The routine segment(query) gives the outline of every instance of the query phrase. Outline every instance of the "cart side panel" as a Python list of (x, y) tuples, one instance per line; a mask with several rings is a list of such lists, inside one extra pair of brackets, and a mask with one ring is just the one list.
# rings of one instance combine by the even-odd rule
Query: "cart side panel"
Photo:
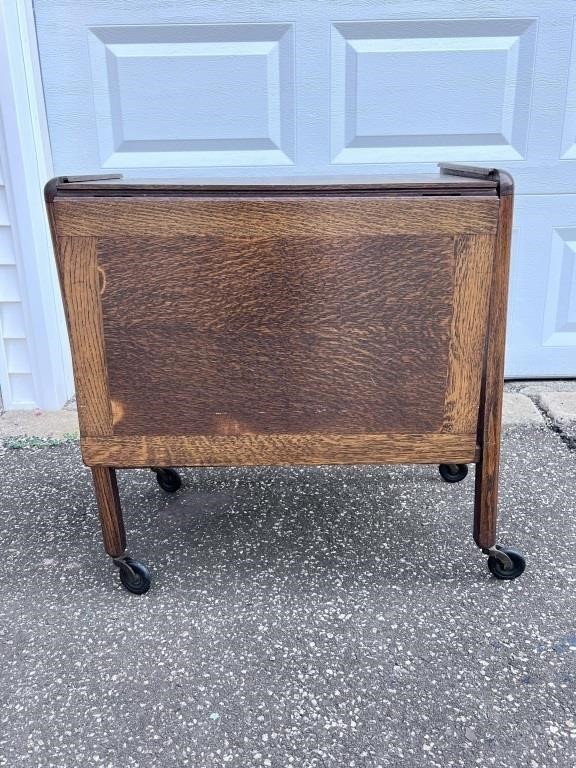
[[(54, 200), (55, 224), (60, 243), (90, 241), (89, 258), (82, 259), (82, 301), (72, 299), (79, 279), (70, 270), (75, 260), (60, 259), (75, 364), (84, 459), (90, 465), (293, 463), (412, 461), (477, 461), (476, 430), (487, 304), (498, 212), (497, 198), (304, 198), (236, 200), (90, 198)], [(88, 313), (93, 344), (87, 347), (83, 328)]]

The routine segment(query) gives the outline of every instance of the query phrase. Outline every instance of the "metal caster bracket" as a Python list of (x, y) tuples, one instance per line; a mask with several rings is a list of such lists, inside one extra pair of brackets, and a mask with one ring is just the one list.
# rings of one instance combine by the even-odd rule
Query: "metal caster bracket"
[(130, 564), (131, 557), (126, 550), (122, 556), (112, 558), (112, 561), (115, 566), (119, 568), (124, 568), (131, 572), (135, 577), (136, 575)]
[(512, 560), (500, 547), (500, 545), (494, 545), (493, 547), (481, 549), (483, 553), (494, 558), (499, 561), (504, 569), (511, 569), (515, 566)]

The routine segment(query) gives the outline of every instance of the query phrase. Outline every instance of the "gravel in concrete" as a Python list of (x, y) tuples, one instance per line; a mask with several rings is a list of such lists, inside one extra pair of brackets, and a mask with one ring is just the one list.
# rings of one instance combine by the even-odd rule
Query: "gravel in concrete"
[(73, 768), (89, 766), (158, 768), (232, 766), (322, 768), (435, 767), (575, 768), (576, 752), (576, 456), (556, 434), (542, 427), (506, 429), (503, 462), (500, 539), (525, 551), (528, 571), (516, 582), (494, 581), (471, 539), (473, 472), (459, 485), (442, 482), (435, 467), (400, 467), (184, 470), (186, 488), (172, 496), (159, 490), (150, 471), (125, 471), (119, 475), (131, 551), (152, 567), (153, 590), (141, 598), (125, 593), (102, 551), (90, 478), (74, 445), (2, 453), (0, 631), (1, 663), (0, 765), (12, 768)]

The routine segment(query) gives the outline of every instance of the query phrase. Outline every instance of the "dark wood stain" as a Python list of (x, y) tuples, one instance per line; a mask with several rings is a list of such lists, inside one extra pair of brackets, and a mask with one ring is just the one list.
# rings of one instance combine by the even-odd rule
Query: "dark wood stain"
[(126, 549), (126, 538), (117, 483), (115, 470), (108, 466), (103, 467), (92, 466), (92, 475), (96, 495), (104, 545), (107, 554), (113, 557), (120, 557)]
[(412, 194), (421, 195), (435, 194), (496, 195), (499, 182), (483, 169), (472, 179), (460, 174), (456, 177), (447, 174), (447, 165), (441, 165), (441, 174), (405, 176), (387, 175), (383, 178), (371, 175), (362, 176), (336, 175), (308, 178), (299, 176), (279, 178), (186, 179), (124, 179), (119, 174), (108, 174), (85, 177), (74, 176), (54, 178), (45, 185), (45, 198), (50, 203), (57, 194), (62, 197), (105, 194), (109, 196), (173, 194), (194, 196), (198, 195), (257, 196), (265, 194), (283, 194), (308, 195), (312, 193), (326, 195), (359, 194), (376, 192), (380, 195)]
[[(253, 241), (221, 238), (101, 239), (98, 245), (98, 262), (107, 279), (102, 304), (110, 393), (121, 414), (114, 427), (114, 434), (217, 434), (329, 432), (360, 433), (391, 431), (439, 431), (443, 418), (452, 300), (452, 237), (374, 237), (368, 236), (343, 239), (294, 237)], [(153, 402), (156, 419), (150, 419), (149, 403)]]
[(236, 236), (242, 233), (252, 237), (316, 236), (345, 237), (370, 233), (377, 235), (409, 234), (418, 236), (423, 233), (456, 235), (485, 232), (495, 234), (497, 221), (498, 201), (497, 197), (388, 197), (374, 193), (363, 197), (348, 195), (328, 198), (311, 194), (304, 197), (215, 197), (208, 194), (189, 198), (174, 196), (150, 198), (140, 196), (116, 198), (102, 197), (75, 199), (57, 197), (52, 204), (56, 210), (57, 236), (139, 236), (170, 237), (179, 235)]
[(481, 457), (476, 470), (475, 483), (474, 539), (479, 547), (488, 548), (494, 545), (496, 540), (503, 392), (507, 301), (509, 276), (513, 204), (513, 180), (506, 172), (499, 173), (503, 193), (500, 200), (499, 222), (491, 284), (490, 311), (485, 353), (481, 400), (478, 423), (478, 441), (481, 447)]
[(105, 438), (81, 438), (82, 456), (87, 464), (122, 467), (172, 466), (289, 465), (409, 463), (429, 463), (432, 455), (436, 462), (467, 463), (477, 461), (479, 456), (474, 436), (443, 433), (388, 433), (360, 435), (325, 434), (208, 436), (174, 435), (168, 439), (164, 436), (117, 436)]
[(92, 238), (60, 238), (57, 254), (57, 260), (68, 328), (70, 336), (80, 428), (82, 433), (94, 435), (112, 434), (112, 421), (109, 392), (107, 385), (106, 357), (103, 335), (99, 292), (100, 284), (96, 258), (96, 240)]
[(483, 362), (495, 244), (494, 238), (489, 235), (475, 235), (455, 238), (454, 306), (450, 336), (450, 363), (445, 408), (444, 430), (462, 434), (474, 432), (477, 424)]
[(496, 536), (504, 348), (513, 190), (511, 177), (497, 170), (446, 165), (438, 178), (374, 182), (370, 179), (307, 185), (299, 181), (267, 186), (139, 183), (106, 179), (69, 183), (57, 178), (46, 185), (46, 196), (72, 347), (79, 406), (82, 454), (93, 475), (106, 551), (115, 558), (123, 553), (126, 543), (114, 467), (130, 466), (416, 462), (477, 463), (473, 538), (481, 548), (493, 546)]

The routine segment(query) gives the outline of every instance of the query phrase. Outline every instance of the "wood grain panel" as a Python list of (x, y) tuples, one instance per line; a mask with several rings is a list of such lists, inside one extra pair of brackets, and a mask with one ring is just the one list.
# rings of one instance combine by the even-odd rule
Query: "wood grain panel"
[(217, 199), (208, 196), (195, 198), (114, 198), (65, 200), (56, 198), (53, 204), (56, 212), (57, 232), (59, 236), (107, 236), (146, 235), (159, 236), (192, 235), (270, 237), (329, 235), (333, 237), (371, 234), (420, 234), (424, 232), (456, 235), (466, 233), (495, 233), (499, 200), (495, 198), (472, 198), (451, 197), (415, 198), (359, 197), (343, 195), (337, 199), (308, 196), (302, 199), (291, 198)]
[(80, 430), (82, 434), (100, 436), (112, 434), (112, 422), (109, 391), (108, 392), (100, 297), (100, 281), (97, 266), (95, 239), (89, 238), (75, 238), (59, 238), (56, 254), (71, 344)]
[(215, 466), (319, 464), (435, 463), (469, 463), (477, 460), (478, 454), (474, 435), (437, 434), (313, 435), (292, 435), (192, 436), (85, 438), (81, 440), (82, 457), (88, 466), (109, 465), (121, 467), (174, 466)]
[(457, 433), (473, 433), (477, 425), (490, 289), (490, 280), (495, 244), (494, 237), (486, 235), (460, 236), (455, 240), (454, 307), (450, 337), (450, 358), (444, 430)]
[[(375, 326), (370, 328), (342, 327), (295, 333), (200, 333), (191, 328), (175, 326), (147, 332), (145, 340), (141, 335), (116, 329), (107, 346), (111, 393), (117, 414), (114, 434), (177, 434), (179, 430), (192, 434), (227, 434), (289, 432), (380, 432), (382, 427), (412, 432), (417, 427), (435, 432), (442, 427), (447, 360), (447, 343), (442, 343), (447, 332), (440, 328), (435, 336), (425, 321), (414, 321), (406, 328)], [(154, 418), (150, 413), (150, 402), (154, 403)]]
[(404, 325), (425, 314), (413, 308), (422, 293), (431, 325), (444, 321), (451, 310), (453, 275), (453, 238), (443, 235), (397, 236), (373, 236), (368, 233), (357, 237), (196, 237), (100, 238), (97, 242), (98, 264), (105, 274), (106, 286), (102, 299), (106, 327), (131, 327), (158, 324), (179, 325), (188, 323), (199, 330), (250, 331), (271, 332), (280, 329), (310, 330), (343, 323), (372, 326), (382, 322)]
[[(392, 431), (438, 431), (442, 428), (452, 307), (453, 243), (449, 236), (371, 237), (290, 237), (237, 242), (237, 238), (103, 239), (98, 246), (98, 259), (107, 281), (102, 300), (111, 397), (114, 405), (115, 435), (296, 433), (378, 433)], [(150, 418), (149, 403), (154, 402), (155, 418)]]

